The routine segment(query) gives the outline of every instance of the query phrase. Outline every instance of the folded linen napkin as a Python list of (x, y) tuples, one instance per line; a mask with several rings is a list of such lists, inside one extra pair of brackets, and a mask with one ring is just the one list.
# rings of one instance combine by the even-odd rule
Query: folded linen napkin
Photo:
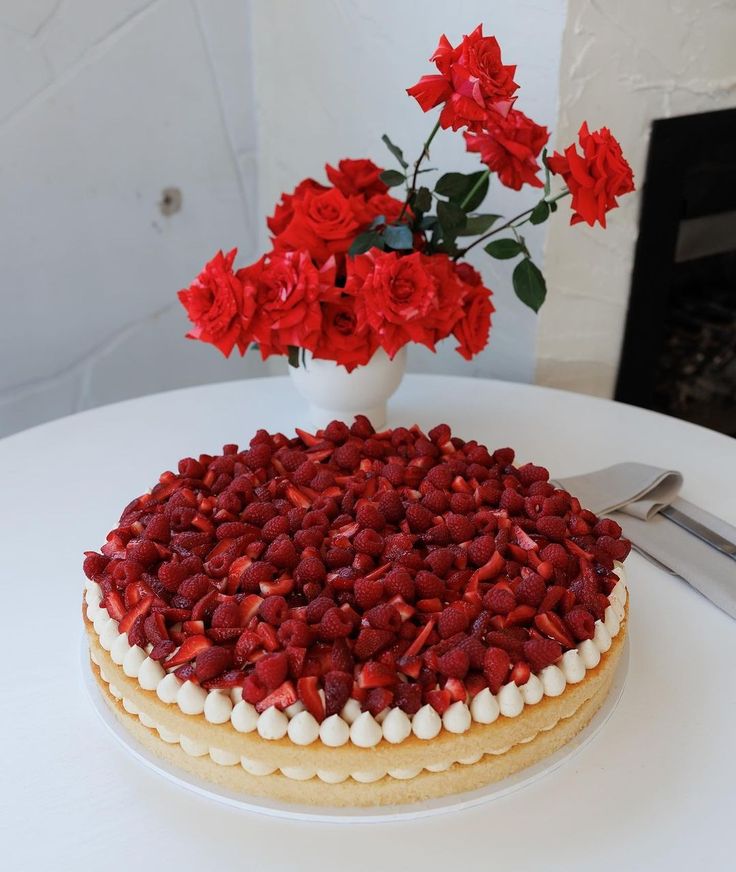
[(597, 514), (604, 514), (613, 518), (620, 524), (626, 537), (670, 571), (680, 576), (731, 617), (736, 618), (736, 561), (687, 531), (659, 513), (666, 505), (678, 509), (732, 542), (736, 542), (736, 528), (677, 496), (684, 480), (679, 472), (636, 463), (622, 463), (598, 471), (559, 480), (555, 483), (577, 497), (584, 506)]

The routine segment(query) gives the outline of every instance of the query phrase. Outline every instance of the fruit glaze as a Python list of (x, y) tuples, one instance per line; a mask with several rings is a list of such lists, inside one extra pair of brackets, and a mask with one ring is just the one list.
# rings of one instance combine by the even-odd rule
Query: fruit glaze
[(455, 437), (444, 423), (425, 434), (416, 426), (378, 432), (360, 415), (351, 426), (335, 421), (314, 435), (297, 429), (295, 438), (259, 430), (246, 450), (226, 444), (221, 455), (181, 459), (177, 473), (165, 472), (151, 491), (130, 502), (100, 552), (86, 552), (87, 612), (102, 645), (129, 676), (184, 712), (274, 741), (286, 736), (296, 744), (376, 746), (381, 740), (396, 744), (412, 735), (429, 741), (441, 732), (462, 733), (474, 722), (489, 724), (501, 714), (513, 718), (544, 695), (556, 696), (595, 667), (618, 631), (626, 599), (620, 564), (631, 549), (614, 520), (597, 518), (568, 493), (552, 486), (547, 469), (528, 463), (516, 467), (509, 447), (490, 452), (482, 445)]

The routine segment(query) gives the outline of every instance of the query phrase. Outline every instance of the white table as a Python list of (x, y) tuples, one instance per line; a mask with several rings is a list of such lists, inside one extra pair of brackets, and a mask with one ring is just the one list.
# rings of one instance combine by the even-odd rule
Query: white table
[[(633, 553), (628, 563), (631, 594), (631, 670), (621, 703), (599, 735), (563, 768), (515, 794), (465, 812), (400, 824), (349, 826), (298, 823), (245, 814), (178, 789), (135, 763), (105, 730), (91, 709), (80, 680), (81, 551), (100, 546), (125, 504), (185, 455), (217, 451), (226, 442), (246, 443), (258, 426), (286, 431), (304, 422), (305, 409), (286, 378), (255, 380), (189, 389), (108, 406), (32, 429), (0, 442), (2, 591), (0, 647), (3, 714), (0, 730), (0, 865), (5, 869), (239, 869), (420, 869), (586, 870), (732, 868), (733, 816), (736, 779), (736, 624), (684, 583), (661, 572)], [(408, 376), (391, 404), (390, 423), (429, 426), (446, 420), (458, 434), (497, 447), (508, 444), (561, 477), (628, 459), (683, 470), (684, 496), (736, 524), (736, 441), (667, 417), (607, 401), (529, 386), (461, 378)]]

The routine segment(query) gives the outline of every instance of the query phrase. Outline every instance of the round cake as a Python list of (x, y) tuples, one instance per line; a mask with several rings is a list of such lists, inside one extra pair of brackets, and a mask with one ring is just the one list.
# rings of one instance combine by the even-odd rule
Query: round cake
[(85, 552), (85, 618), (92, 671), (107, 705), (136, 740), (170, 764), (244, 794), (315, 805), (364, 806), (412, 802), (478, 788), (535, 763), (567, 743), (590, 721), (609, 691), (625, 639), (627, 598), (622, 562), (631, 549), (614, 520), (598, 518), (570, 494), (551, 485), (547, 469), (530, 463), (517, 465), (511, 448), (494, 450), (454, 436), (444, 423), (425, 433), (417, 426), (378, 432), (360, 415), (351, 426), (335, 421), (313, 434), (298, 430), (293, 438), (258, 430), (246, 450), (227, 444), (221, 454), (186, 458), (127, 506), (99, 552)]

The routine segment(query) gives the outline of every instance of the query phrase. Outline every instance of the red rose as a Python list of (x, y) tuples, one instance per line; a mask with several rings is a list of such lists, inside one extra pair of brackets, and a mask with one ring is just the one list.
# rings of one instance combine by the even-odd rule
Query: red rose
[(495, 37), (484, 37), (481, 24), (469, 35), (464, 37), (457, 47), (453, 48), (445, 36), (441, 37), (438, 47), (431, 59), (439, 69), (439, 75), (424, 76), (406, 92), (415, 98), (425, 112), (444, 102), (439, 121), (442, 128), (481, 130), (490, 110), (506, 115), (513, 102), (513, 95), (519, 86), (513, 81), (515, 66), (502, 65), (500, 48)]
[[(428, 327), (433, 331), (435, 344), (450, 335), (455, 324), (463, 313), (463, 303), (468, 293), (467, 283), (460, 274), (459, 267), (468, 265), (454, 263), (447, 254), (440, 253), (425, 257), (426, 268), (434, 275), (437, 282), (437, 307), (428, 314), (426, 321)], [(480, 276), (476, 273), (479, 280)]]
[(469, 360), (476, 354), (483, 350), (487, 346), (491, 324), (491, 315), (495, 310), (490, 298), (491, 290), (483, 286), (477, 273), (468, 265), (462, 265), (474, 273), (473, 281), (467, 285), (468, 293), (464, 304), (462, 317), (457, 321), (452, 332), (455, 337), (460, 343), (456, 349), (465, 359)]
[(282, 194), (281, 201), (275, 206), (274, 213), (271, 217), (267, 218), (267, 225), (272, 233), (277, 236), (287, 227), (293, 216), (294, 207), (294, 203), (302, 200), (308, 191), (326, 191), (330, 189), (310, 178), (308, 178), (299, 183), (291, 195), (286, 194)]
[(260, 347), (263, 360), (271, 354), (286, 354), (289, 345), (314, 350), (319, 339), (321, 324), (321, 314), (319, 302), (321, 294), (321, 277), (307, 252), (275, 252), (265, 256), (254, 264), (238, 271), (238, 277), (243, 283), (246, 295), (253, 299), (255, 308), (253, 335)]
[(236, 344), (243, 355), (252, 339), (251, 323), (254, 311), (254, 301), (244, 293), (243, 284), (231, 268), (238, 249), (234, 249), (226, 255), (219, 251), (203, 270), (189, 288), (178, 292), (178, 296), (194, 326), (186, 337), (214, 344), (227, 358)]
[(536, 159), (549, 137), (546, 127), (538, 125), (523, 113), (512, 108), (505, 118), (498, 114), (489, 114), (484, 132), (478, 134), (464, 133), (468, 151), (479, 153), (482, 161), (495, 173), (506, 187), (519, 190), (525, 182), (534, 187), (542, 187), (543, 183), (535, 176), (540, 167)]
[[(404, 207), (404, 202), (388, 194), (380, 194), (371, 197), (361, 205), (356, 205), (356, 217), (362, 225), (368, 225), (379, 216), (383, 216), (386, 224), (394, 223), (398, 221)], [(407, 222), (411, 221), (414, 215), (408, 207), (404, 213)]]
[(325, 263), (332, 254), (346, 253), (360, 229), (360, 224), (355, 212), (362, 206), (362, 198), (348, 198), (335, 187), (324, 190), (307, 190), (302, 198), (291, 203), (293, 214), (287, 225), (274, 239), (274, 248), (278, 250), (304, 250), (309, 252), (313, 260), (319, 264)]
[(634, 190), (633, 174), (631, 168), (623, 156), (619, 143), (605, 127), (591, 133), (585, 121), (579, 130), (579, 143), (583, 153), (579, 154), (574, 143), (565, 150), (564, 155), (557, 153), (547, 158), (547, 164), (551, 172), (562, 175), (572, 195), (572, 205), (573, 214), (570, 223), (575, 224), (584, 221), (593, 226), (597, 220), (605, 229), (606, 225), (605, 213), (618, 205), (616, 198)]
[(432, 348), (434, 343), (433, 331), (427, 326), (427, 314), (438, 307), (438, 282), (427, 264), (429, 258), (417, 252), (402, 257), (393, 252), (387, 253), (374, 249), (367, 253), (356, 257), (348, 262), (348, 275), (345, 291), (356, 296), (356, 311), (359, 329), (369, 326), (376, 331), (380, 344), (392, 358), (408, 341), (420, 342)]
[(379, 177), (383, 170), (368, 159), (344, 159), (339, 162), (337, 169), (327, 164), (325, 168), (328, 178), (332, 184), (346, 196), (369, 196), (386, 194), (388, 187)]
[(344, 294), (339, 302), (322, 304), (322, 329), (317, 347), (313, 354), (314, 358), (333, 360), (339, 365), (344, 365), (349, 373), (357, 366), (367, 364), (377, 349), (379, 344), (375, 332), (366, 325), (359, 329), (355, 308), (355, 299)]

